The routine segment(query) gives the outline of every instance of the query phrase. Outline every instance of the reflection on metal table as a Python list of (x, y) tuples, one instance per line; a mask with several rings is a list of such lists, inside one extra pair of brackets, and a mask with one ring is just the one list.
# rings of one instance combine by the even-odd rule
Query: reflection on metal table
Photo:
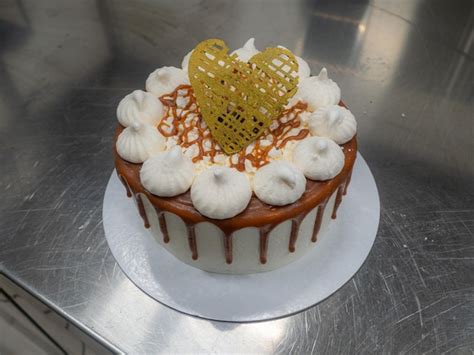
[[(474, 5), (473, 1), (360, 1), (348, 4), (329, 1), (143, 1), (131, 2), (120, 0), (63, 2), (55, 0), (41, 2), (6, 0), (0, 4), (0, 191), (0, 271), (86, 332), (127, 352), (247, 352), (270, 353), (474, 352), (474, 153)], [(358, 119), (360, 150), (375, 175), (381, 199), (381, 220), (377, 240), (368, 259), (354, 278), (329, 299), (299, 314), (272, 321), (245, 324), (212, 322), (183, 315), (152, 300), (130, 282), (116, 264), (105, 241), (101, 218), (103, 193), (113, 167), (111, 148), (117, 102), (130, 91), (143, 87), (146, 76), (158, 66), (180, 64), (182, 58), (200, 39), (220, 37), (232, 48), (240, 47), (245, 40), (254, 36), (258, 47), (282, 44), (306, 59), (315, 73), (324, 65), (341, 88), (343, 98)]]

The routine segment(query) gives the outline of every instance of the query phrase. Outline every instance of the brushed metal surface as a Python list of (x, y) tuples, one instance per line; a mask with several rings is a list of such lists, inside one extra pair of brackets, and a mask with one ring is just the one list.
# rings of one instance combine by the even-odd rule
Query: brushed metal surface
[[(2, 0), (0, 6), (0, 269), (89, 332), (129, 352), (206, 352), (313, 353), (446, 352), (469, 353), (474, 350), (474, 87), (474, 3), (470, 1), (361, 1), (346, 3), (327, 1), (124, 1), (27, 1)], [(338, 292), (313, 308), (288, 318), (252, 324), (233, 324), (207, 321), (183, 315), (157, 303), (134, 286), (119, 269), (107, 247), (101, 222), (103, 193), (113, 167), (111, 148), (117, 102), (128, 92), (143, 87), (147, 74), (161, 65), (179, 65), (182, 56), (200, 40), (210, 37), (222, 37), (230, 47), (237, 47), (254, 35), (259, 48), (280, 43), (307, 59), (314, 73), (324, 65), (342, 89), (343, 97), (358, 119), (360, 149), (374, 173), (381, 198), (381, 221), (375, 246), (359, 273)]]

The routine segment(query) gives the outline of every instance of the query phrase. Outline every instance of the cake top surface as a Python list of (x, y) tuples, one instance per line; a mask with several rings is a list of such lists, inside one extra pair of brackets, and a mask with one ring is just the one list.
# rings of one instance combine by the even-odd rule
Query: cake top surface
[[(146, 81), (146, 91), (135, 90), (121, 101), (117, 109), (118, 120), (124, 128), (116, 142), (117, 151), (122, 159), (137, 164), (144, 163), (141, 172), (141, 183), (150, 192), (158, 196), (175, 196), (190, 190), (194, 207), (205, 216), (217, 219), (230, 218), (242, 212), (248, 204), (253, 191), (262, 202), (276, 206), (291, 204), (298, 200), (304, 192), (307, 179), (318, 181), (332, 179), (341, 172), (344, 162), (341, 145), (351, 140), (356, 132), (356, 122), (351, 112), (340, 106), (340, 89), (329, 77), (324, 67), (317, 76), (311, 76), (308, 64), (285, 48), (272, 48), (278, 51), (265, 50), (266, 57), (255, 57), (261, 54), (254, 46), (254, 40), (250, 39), (243, 47), (227, 56), (227, 48), (222, 41), (212, 40), (204, 41), (184, 57), (181, 69), (173, 67), (162, 67), (151, 73)], [(283, 83), (273, 80), (274, 69), (262, 70), (263, 62), (273, 66), (275, 57), (279, 65), (279, 55), (295, 65), (285, 68), (288, 78), (283, 74)], [(235, 184), (217, 184), (216, 170), (231, 181), (240, 181), (239, 198), (233, 198), (237, 207), (225, 203), (236, 189)], [(254, 120), (259, 128), (253, 135), (245, 134), (254, 127), (246, 122), (271, 107), (271, 116), (260, 116)], [(216, 59), (219, 67), (210, 71), (201, 67), (209, 54)], [(202, 72), (213, 77), (209, 84), (202, 77)], [(235, 139), (234, 133), (244, 132), (245, 139)], [(219, 48), (209, 53), (206, 48), (217, 43)], [(225, 91), (220, 91), (219, 82), (224, 82)], [(253, 96), (255, 89), (266, 94)], [(222, 117), (225, 125), (218, 122)], [(211, 198), (215, 191), (221, 192)], [(174, 164), (177, 168), (173, 175)]]

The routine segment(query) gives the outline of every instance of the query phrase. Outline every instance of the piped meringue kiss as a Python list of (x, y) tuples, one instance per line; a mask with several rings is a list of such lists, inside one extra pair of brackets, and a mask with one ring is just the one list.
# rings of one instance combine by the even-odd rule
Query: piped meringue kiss
[[(308, 64), (305, 60), (298, 56), (294, 55), (298, 63), (298, 76), (300, 80), (307, 78), (310, 76), (311, 72), (310, 68)], [(288, 49), (286, 47), (279, 45), (278, 48)]]
[(147, 92), (140, 90), (136, 90), (125, 96), (120, 102), (117, 108), (117, 117), (120, 124), (126, 127), (133, 125), (135, 123), (142, 123), (152, 125), (156, 125), (163, 115), (163, 105), (155, 96)]
[(301, 171), (297, 169), (294, 165), (286, 161), (274, 161), (258, 169), (253, 180), (253, 189), (257, 197), (262, 201), (270, 205), (279, 206), (283, 206), (294, 202), (300, 198), (304, 192), (306, 187), (306, 181), (305, 177)]
[(193, 50), (192, 50), (186, 54), (183, 59), (181, 65), (183, 70), (187, 72), (188, 70), (189, 63), (191, 56), (193, 52)]
[(191, 187), (191, 199), (194, 206), (201, 214), (210, 218), (219, 219), (224, 219), (234, 217), (246, 208), (251, 198), (252, 192), (250, 185), (246, 176), (233, 168), (214, 166), (204, 171), (196, 177)]
[(338, 175), (342, 170), (344, 166), (344, 154), (342, 151), (341, 147), (331, 140), (323, 137), (309, 137), (298, 143), (294, 149), (293, 154), (293, 162), (303, 173), (308, 179), (324, 181), (332, 178)]
[(190, 159), (184, 156), (180, 146), (175, 146), (171, 149), (160, 153), (146, 160), (143, 164), (140, 171), (140, 177), (142, 185), (150, 192), (155, 195), (163, 197), (170, 197), (178, 195), (187, 191), (190, 187), (194, 178), (194, 166)]
[(347, 109), (338, 105), (331, 105), (333, 106), (324, 107), (317, 110), (311, 114), (308, 120), (309, 128), (312, 135), (326, 137), (331, 139), (338, 144), (343, 144), (352, 139), (356, 132), (357, 128), (357, 123), (352, 113)]
[(341, 94), (340, 88), (333, 80), (329, 79), (326, 68), (323, 68), (318, 76), (312, 76), (300, 81), (297, 93), (295, 94), (295, 98), (299, 99), (307, 103), (310, 110), (313, 111), (322, 107), (338, 104), (340, 100)]
[(236, 55), (239, 60), (244, 62), (248, 62), (252, 56), (253, 56), (257, 54), (261, 52), (255, 48), (255, 40), (254, 38), (250, 38), (244, 45), (243, 47), (236, 50), (231, 53), (231, 55), (237, 54)]
[(146, 90), (151, 93), (157, 97), (173, 92), (178, 86), (183, 85), (188, 85), (190, 84), (187, 73), (183, 70), (175, 67), (168, 67), (167, 66), (157, 69), (149, 75), (146, 81)]
[(116, 144), (117, 152), (121, 158), (133, 163), (141, 163), (164, 149), (165, 145), (165, 139), (158, 131), (155, 127), (149, 125), (138, 123), (134, 123), (133, 125), (126, 128), (119, 134)]

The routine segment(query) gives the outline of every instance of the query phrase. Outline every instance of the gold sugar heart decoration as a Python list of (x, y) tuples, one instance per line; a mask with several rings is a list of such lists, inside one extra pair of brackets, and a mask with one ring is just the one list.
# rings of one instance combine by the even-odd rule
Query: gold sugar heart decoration
[(216, 39), (210, 39), (200, 43), (194, 50), (191, 56), (188, 68), (188, 72), (195, 96), (203, 118), (210, 130), (213, 137), (227, 155), (238, 152), (260, 136), (270, 125), (273, 119), (277, 118), (291, 97), (296, 93), (298, 81), (298, 64), (294, 56), (289, 50), (282, 48), (268, 48), (264, 51), (253, 56), (248, 63), (243, 62), (238, 60), (236, 55), (228, 56), (228, 48), (222, 40)]

